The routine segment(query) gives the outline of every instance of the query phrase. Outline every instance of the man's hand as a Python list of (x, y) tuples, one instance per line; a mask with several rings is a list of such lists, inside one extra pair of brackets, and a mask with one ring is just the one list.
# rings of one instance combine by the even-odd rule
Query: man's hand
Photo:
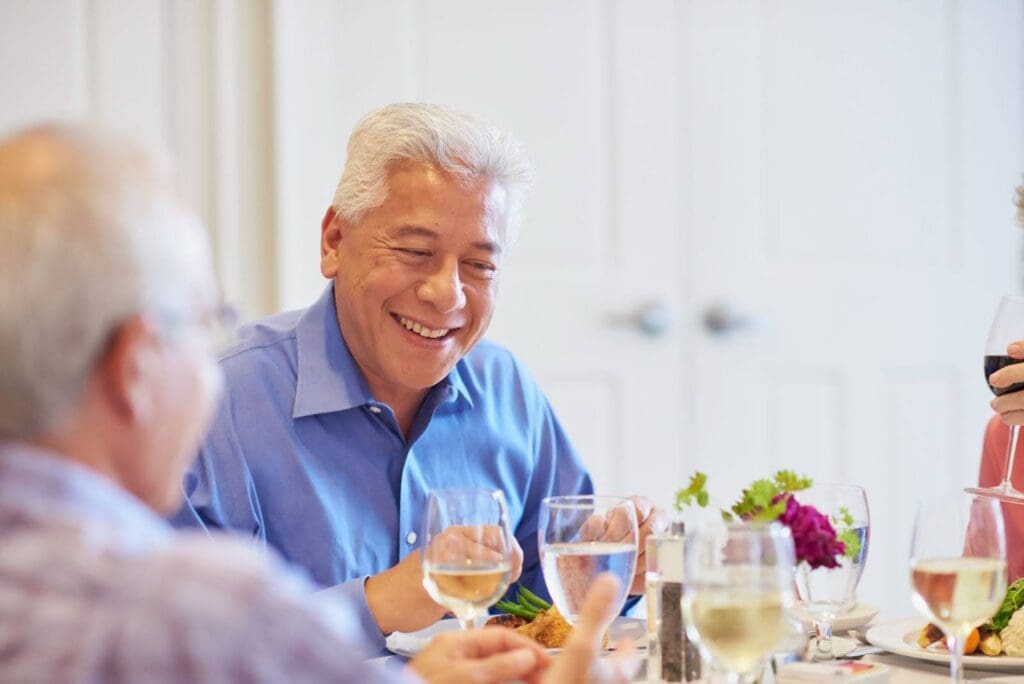
[(551, 663), (551, 658), (538, 643), (507, 628), (486, 628), (481, 630), (446, 632), (434, 637), (422, 651), (410, 661), (409, 668), (427, 682), (434, 684), (450, 683), (461, 684), (468, 682), (475, 684), (484, 684), (511, 681), (537, 682), (540, 675)]
[(665, 511), (655, 506), (652, 501), (644, 497), (634, 496), (629, 498), (633, 502), (638, 523), (638, 553), (635, 574), (629, 591), (631, 595), (642, 594), (644, 590), (644, 578), (646, 567), (646, 539), (653, 534), (664, 534), (668, 529), (668, 516)]
[[(418, 550), (405, 557), (398, 565), (367, 579), (364, 588), (368, 607), (383, 634), (388, 634), (395, 631), (410, 632), (425, 628), (445, 616), (446, 609), (433, 601), (423, 587), (422, 552)], [(463, 545), (467, 547), (468, 557), (486, 557), (487, 549), (480, 548), (476, 541), (462, 534), (456, 528), (437, 536), (434, 541), (449, 548), (453, 545)], [(522, 570), (523, 552), (516, 539), (512, 536), (512, 581), (517, 580)]]
[(603, 635), (616, 615), (621, 586), (614, 576), (606, 573), (599, 576), (591, 586), (572, 634), (563, 651), (553, 664), (543, 675), (542, 684), (617, 684), (632, 681), (638, 671), (640, 662), (629, 639), (624, 639), (615, 646), (616, 652), (609, 657), (601, 658), (600, 653)]
[[(1008, 425), (1024, 425), (1024, 392), (1016, 392), (996, 397), (990, 403), (991, 408), (999, 413), (1003, 422)], [(1005, 388), (1016, 383), (1024, 383), (1024, 362), (1004, 367), (989, 376), (989, 381), (992, 386), (998, 388)], [(1015, 359), (1024, 361), (1024, 340), (1009, 344), (1007, 354)]]

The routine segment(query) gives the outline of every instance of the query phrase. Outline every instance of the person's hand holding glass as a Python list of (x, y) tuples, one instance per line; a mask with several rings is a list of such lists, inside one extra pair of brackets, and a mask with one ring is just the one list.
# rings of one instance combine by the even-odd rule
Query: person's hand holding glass
[(504, 496), (500, 491), (480, 488), (435, 490), (429, 496), (424, 523), (423, 584), (431, 598), (454, 614), (464, 629), (470, 629), (507, 590), (513, 573), (513, 545)]
[(683, 605), (687, 634), (697, 642), (705, 657), (727, 672), (730, 682), (753, 682), (764, 668), (765, 662), (776, 647), (787, 639), (790, 633), (789, 609), (794, 605), (793, 578), (795, 558), (793, 541), (788, 528), (774, 523), (769, 525), (728, 524), (706, 527), (687, 537), (684, 554), (685, 579)]
[[(1024, 362), (1024, 353), (1010, 356), (1009, 345), (1019, 342), (1024, 333), (1024, 297), (1007, 295), (1000, 300), (986, 343), (984, 362), (984, 372), (990, 388), (997, 398), (992, 403), (993, 408), (1004, 414), (1024, 409), (1024, 377), (1011, 378), (1007, 376), (1023, 376), (1018, 371), (1003, 371), (1004, 368)], [(1024, 493), (1014, 488), (1011, 482), (1021, 423), (1014, 421), (1011, 426), (1010, 439), (1008, 445), (1005, 472), (1001, 483), (993, 487), (974, 487), (965, 489), (969, 493), (997, 499), (1009, 503), (1024, 504)]]
[(837, 534), (845, 536), (847, 544), (856, 544), (858, 548), (855, 556), (844, 555), (836, 559), (835, 567), (822, 566), (812, 569), (805, 561), (796, 566), (796, 585), (803, 610), (814, 623), (816, 634), (814, 660), (829, 660), (834, 658), (832, 639), (832, 624), (838, 616), (853, 606), (856, 599), (856, 589), (863, 571), (869, 542), (870, 518), (867, 500), (864, 489), (856, 485), (822, 484), (800, 493), (800, 504), (812, 506), (828, 517)]
[(619, 595), (615, 602), (617, 612), (621, 609), (635, 573), (638, 551), (638, 526), (633, 502), (625, 497), (589, 496), (548, 497), (542, 501), (538, 533), (543, 575), (555, 606), (570, 623), (575, 623), (590, 587), (596, 577), (603, 573), (611, 573), (619, 580)]
[(997, 500), (960, 493), (926, 498), (919, 507), (915, 521), (910, 554), (912, 597), (915, 608), (944, 631), (950, 658), (951, 679), (955, 684), (963, 681), (962, 657), (965, 641), (972, 630), (985, 622), (999, 609), (1007, 588), (1007, 571), (1004, 529), (1001, 507)]

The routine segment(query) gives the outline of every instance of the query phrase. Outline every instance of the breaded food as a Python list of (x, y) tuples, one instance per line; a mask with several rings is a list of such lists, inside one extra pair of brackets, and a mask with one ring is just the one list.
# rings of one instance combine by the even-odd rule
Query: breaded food
[(917, 643), (921, 648), (927, 648), (932, 644), (943, 639), (945, 635), (940, 628), (932, 623), (927, 623), (921, 630), (918, 636)]
[(540, 612), (532, 621), (516, 628), (517, 632), (533, 639), (547, 648), (563, 648), (573, 628), (559, 612), (555, 607)]

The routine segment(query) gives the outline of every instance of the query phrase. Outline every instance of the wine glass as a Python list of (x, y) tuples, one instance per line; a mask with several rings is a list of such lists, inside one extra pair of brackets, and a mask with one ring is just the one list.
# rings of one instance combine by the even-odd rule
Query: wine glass
[(424, 587), (434, 601), (450, 610), (464, 629), (474, 629), (477, 620), (507, 591), (512, 571), (512, 541), (504, 495), (500, 491), (483, 488), (442, 489), (431, 492), (427, 502), (423, 536), (424, 546), (422, 557)]
[(832, 624), (838, 616), (853, 606), (856, 600), (856, 588), (861, 577), (869, 543), (870, 517), (866, 495), (863, 488), (855, 485), (823, 484), (799, 493), (797, 497), (801, 504), (812, 506), (828, 518), (840, 540), (857, 546), (855, 556), (845, 555), (837, 559), (838, 566), (834, 568), (823, 567), (813, 568), (803, 561), (796, 567), (796, 586), (803, 610), (813, 621), (816, 634), (815, 660), (829, 660), (834, 658), (832, 639)]
[(571, 623), (575, 623), (590, 585), (598, 575), (610, 571), (620, 582), (619, 611), (623, 605), (634, 575), (638, 553), (638, 528), (634, 505), (629, 499), (619, 497), (588, 495), (549, 497), (542, 500), (538, 533), (543, 575), (555, 607)]
[[(990, 375), (1003, 367), (1022, 362), (1007, 355), (1006, 351), (1009, 344), (1024, 337), (1024, 296), (1005, 295), (1001, 298), (986, 342), (984, 362), (984, 369), (986, 382)], [(1013, 487), (1011, 481), (1020, 427), (1012, 425), (1007, 453), (1007, 463), (1002, 483), (993, 487), (973, 487), (964, 489), (969, 493), (996, 499), (1010, 503), (1024, 504), (1024, 494)], [(1004, 388), (997, 388), (989, 384), (991, 391), (998, 396), (1019, 391), (1024, 389), (1024, 383), (1016, 383)]]
[(767, 657), (790, 637), (792, 630), (789, 610), (794, 606), (793, 581), (795, 553), (790, 529), (777, 523), (756, 525), (736, 523), (707, 526), (686, 538), (684, 556), (685, 580), (683, 602), (684, 618), (688, 635), (698, 643), (705, 656), (727, 672), (729, 682), (753, 682), (764, 668)]
[(1000, 504), (994, 499), (979, 497), (964, 493), (925, 498), (917, 510), (910, 553), (911, 583), (915, 608), (943, 631), (950, 656), (951, 682), (963, 682), (962, 654), (965, 641), (974, 628), (984, 623), (999, 609), (1006, 591), (1007, 568), (1003, 518)]

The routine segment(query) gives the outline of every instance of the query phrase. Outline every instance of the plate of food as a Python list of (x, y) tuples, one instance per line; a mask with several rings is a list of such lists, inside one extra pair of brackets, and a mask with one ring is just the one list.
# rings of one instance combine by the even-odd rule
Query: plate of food
[[(559, 652), (570, 636), (573, 628), (555, 608), (539, 597), (521, 587), (517, 590), (517, 602), (503, 601), (495, 605), (501, 612), (489, 617), (485, 626), (512, 629), (533, 639), (554, 653)], [(406, 657), (412, 657), (422, 649), (432, 637), (443, 632), (461, 629), (456, 619), (444, 619), (426, 628), (412, 633), (394, 632), (386, 638), (386, 648), (393, 653)], [(612, 622), (605, 637), (605, 648), (625, 638), (630, 638), (638, 649), (646, 647), (646, 622), (640, 619), (620, 616)]]
[[(967, 641), (963, 661), (965, 668), (999, 671), (1024, 672), (1024, 577), (1009, 587), (1001, 607), (989, 622), (973, 631)], [(907, 618), (878, 624), (867, 631), (866, 637), (869, 642), (892, 653), (928, 661), (949, 663), (949, 654), (944, 644), (941, 629), (921, 618)]]

